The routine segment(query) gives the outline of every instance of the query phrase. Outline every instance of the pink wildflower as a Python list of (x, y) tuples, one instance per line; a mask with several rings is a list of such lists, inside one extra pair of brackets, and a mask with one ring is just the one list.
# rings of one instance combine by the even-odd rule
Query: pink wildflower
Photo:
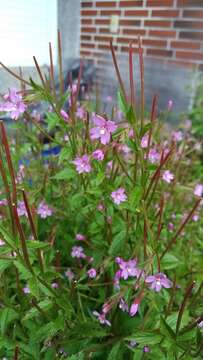
[(0, 240), (0, 246), (4, 246), (5, 244), (5, 243), (1, 238)]
[(158, 163), (160, 159), (160, 155), (158, 151), (157, 150), (152, 148), (153, 149), (150, 149), (148, 156), (149, 161), (153, 164), (156, 163)]
[(18, 204), (17, 208), (18, 216), (24, 216), (28, 217), (27, 211), (25, 206), (24, 201), (19, 201)]
[(147, 134), (143, 136), (141, 140), (141, 147), (143, 148), (147, 148), (148, 146), (148, 141), (149, 137)]
[(51, 287), (55, 289), (59, 287), (58, 283), (57, 282), (53, 282), (51, 285)]
[(91, 166), (90, 164), (88, 154), (87, 156), (86, 154), (81, 157), (77, 157), (73, 162), (76, 167), (76, 170), (79, 174), (84, 173), (89, 173), (91, 170)]
[(8, 93), (5, 96), (4, 94), (4, 98), (5, 102), (2, 104), (0, 104), (0, 111), (10, 112), (11, 116), (12, 119), (17, 120), (20, 116), (25, 111), (26, 107), (26, 106), (22, 99), (22, 95), (18, 93), (16, 89), (12, 88), (14, 89), (9, 89)]
[(83, 235), (79, 233), (77, 233), (75, 239), (76, 237), (76, 240), (82, 241), (86, 240), (86, 236)]
[(117, 129), (117, 125), (112, 121), (107, 120), (103, 118), (104, 117), (98, 115), (94, 115), (93, 120), (93, 121), (96, 126), (90, 130), (90, 135), (91, 139), (100, 139), (101, 143), (104, 145), (108, 144), (109, 143), (111, 138), (111, 134)]
[(96, 312), (98, 311), (93, 311), (93, 315), (96, 316), (99, 321), (102, 325), (106, 325), (111, 326), (110, 320), (109, 322), (106, 318), (106, 314), (102, 312), (103, 313)]
[(164, 273), (157, 273), (157, 274), (149, 276), (146, 277), (145, 282), (146, 283), (149, 285), (150, 289), (157, 291), (155, 292), (160, 292), (163, 286), (165, 288), (170, 288), (172, 287), (172, 283), (167, 277)]
[(172, 109), (173, 107), (173, 100), (170, 99), (168, 102), (168, 104), (167, 109), (169, 113)]
[(164, 172), (162, 176), (162, 178), (165, 182), (170, 183), (172, 183), (170, 182), (174, 179), (174, 175), (168, 170), (164, 171)]
[(74, 274), (71, 269), (68, 268), (65, 273), (65, 276), (70, 280), (68, 281), (72, 281), (74, 277)]
[(99, 161), (103, 161), (104, 157), (104, 154), (102, 150), (98, 149), (99, 150), (95, 150), (92, 154), (92, 155), (94, 159)]
[(80, 246), (74, 246), (72, 247), (71, 256), (74, 258), (86, 258), (86, 255), (84, 253), (84, 249)]
[(81, 106), (80, 106), (77, 108), (76, 115), (80, 120), (82, 120), (86, 117), (86, 113), (85, 109)]
[(90, 276), (88, 277), (92, 279), (96, 277), (97, 275), (96, 269), (92, 268), (88, 270), (87, 273), (87, 275)]
[(131, 317), (135, 316), (137, 314), (139, 306), (140, 301), (138, 300), (136, 301), (134, 301), (130, 308), (129, 313)]
[(128, 304), (127, 304), (123, 298), (121, 298), (119, 304), (119, 308), (124, 312), (128, 312), (129, 310)]
[(172, 134), (172, 140), (178, 142), (182, 141), (183, 139), (183, 135), (181, 131), (173, 131)]
[(43, 200), (42, 203), (41, 201), (37, 209), (37, 214), (43, 219), (47, 218), (47, 217), (51, 216), (53, 211), (52, 210)]
[(125, 194), (125, 190), (124, 188), (120, 188), (115, 191), (111, 193), (111, 197), (113, 200), (115, 204), (119, 205), (121, 203), (126, 201), (127, 199), (127, 195)]
[(24, 293), (25, 294), (29, 294), (30, 292), (30, 290), (28, 286), (26, 286), (22, 289)]
[(194, 191), (194, 195), (199, 196), (197, 197), (201, 197), (203, 194), (203, 184), (197, 184), (195, 187)]
[(66, 113), (68, 112), (66, 112), (62, 109), (61, 108), (60, 114), (64, 120), (64, 121), (68, 122), (69, 120), (69, 115)]
[(172, 232), (174, 228), (174, 224), (171, 222), (169, 222), (167, 227), (168, 227), (169, 232)]

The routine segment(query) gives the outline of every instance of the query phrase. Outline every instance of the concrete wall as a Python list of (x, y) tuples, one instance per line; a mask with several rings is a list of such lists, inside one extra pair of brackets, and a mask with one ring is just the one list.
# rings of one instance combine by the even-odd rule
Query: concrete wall
[(63, 62), (65, 69), (66, 60), (77, 58), (80, 56), (80, 0), (58, 0), (58, 28), (60, 29), (62, 38)]

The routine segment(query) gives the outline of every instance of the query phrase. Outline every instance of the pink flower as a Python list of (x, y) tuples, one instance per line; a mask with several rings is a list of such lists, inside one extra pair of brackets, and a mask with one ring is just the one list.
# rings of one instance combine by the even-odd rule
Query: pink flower
[(91, 278), (92, 279), (96, 277), (97, 275), (96, 269), (92, 268), (88, 270), (87, 273), (90, 279)]
[(181, 131), (173, 131), (172, 134), (172, 140), (178, 142), (182, 141), (183, 139), (183, 135)]
[(173, 100), (170, 99), (168, 102), (167, 109), (169, 112), (172, 110), (173, 106)]
[(86, 237), (83, 235), (79, 233), (75, 235), (77, 236), (76, 237), (75, 236), (76, 240), (82, 241), (86, 240)]
[(76, 170), (79, 174), (84, 173), (89, 173), (91, 170), (91, 166), (90, 164), (88, 154), (87, 156), (86, 154), (81, 157), (77, 157), (73, 162), (76, 167)]
[(155, 149), (150, 149), (148, 156), (149, 161), (153, 164), (156, 163), (158, 163), (160, 159), (160, 155), (158, 151)]
[(22, 183), (25, 176), (25, 167), (22, 163), (19, 167), (19, 169), (17, 173), (16, 179), (16, 183), (19, 184), (21, 184)]
[(68, 281), (72, 281), (74, 277), (74, 274), (71, 269), (68, 268), (65, 273), (65, 276), (70, 280)]
[(5, 244), (5, 243), (1, 238), (0, 240), (0, 246), (4, 246)]
[(192, 217), (192, 219), (195, 223), (196, 222), (199, 220), (199, 215), (198, 214), (194, 214)]
[(66, 113), (68, 112), (66, 112), (62, 109), (61, 108), (60, 114), (62, 117), (66, 122), (69, 121), (69, 115)]
[(104, 154), (102, 150), (98, 149), (99, 150), (95, 150), (92, 154), (92, 155), (94, 159), (99, 161), (103, 161), (104, 157)]
[(203, 194), (203, 184), (197, 184), (195, 187), (194, 191), (194, 195), (199, 196), (197, 197), (201, 197)]
[(143, 148), (147, 148), (148, 146), (148, 141), (149, 137), (147, 134), (143, 136), (141, 140), (141, 147)]
[(169, 232), (172, 232), (174, 228), (174, 224), (170, 222), (169, 222), (167, 227), (168, 227)]
[(80, 246), (74, 246), (72, 247), (71, 256), (74, 258), (86, 258), (86, 255), (84, 253), (84, 249)]
[(145, 345), (143, 348), (143, 352), (146, 353), (150, 352), (150, 348), (149, 347)]
[(93, 315), (96, 316), (100, 323), (100, 324), (105, 325), (111, 326), (110, 320), (109, 322), (106, 318), (106, 314), (102, 312), (103, 313), (96, 312), (98, 311), (93, 311)]
[(80, 106), (77, 108), (76, 115), (80, 120), (82, 120), (86, 117), (86, 113), (85, 109), (81, 106)]
[(8, 204), (7, 199), (3, 199), (1, 200), (0, 201), (0, 205), (2, 206), (6, 206)]
[(106, 211), (105, 210), (105, 208), (104, 204), (100, 203), (97, 205), (97, 209), (102, 212)]
[(157, 274), (149, 276), (146, 277), (145, 282), (146, 283), (149, 285), (150, 289), (157, 291), (155, 292), (160, 292), (163, 286), (165, 288), (170, 288), (172, 287), (172, 283), (167, 277), (164, 273), (157, 273)]
[(18, 216), (24, 216), (28, 217), (27, 211), (25, 206), (24, 201), (19, 201), (18, 204), (17, 208)]
[(9, 89), (9, 91), (4, 97), (5, 102), (2, 104), (0, 104), (0, 111), (10, 112), (11, 114), (11, 118), (15, 120), (17, 120), (20, 116), (25, 111), (26, 107), (26, 106), (23, 101), (22, 98), (21, 94), (18, 93), (16, 89), (12, 88), (14, 89)]
[(128, 304), (127, 304), (123, 298), (121, 298), (119, 304), (119, 308), (124, 312), (128, 312), (129, 310)]
[(131, 317), (135, 316), (138, 311), (139, 305), (139, 301), (137, 302), (135, 301), (131, 306), (129, 312), (129, 313)]
[(111, 193), (111, 197), (113, 200), (115, 204), (119, 205), (121, 203), (126, 201), (127, 199), (127, 195), (125, 194), (125, 190), (124, 188), (120, 188), (115, 191)]
[(162, 178), (165, 182), (170, 183), (172, 183), (170, 182), (174, 179), (174, 175), (168, 170), (164, 171), (164, 173), (162, 174)]
[(52, 209), (50, 208), (49, 207), (43, 200), (39, 205), (37, 209), (37, 214), (40, 215), (41, 218), (44, 219), (52, 215)]
[(111, 138), (111, 134), (117, 129), (117, 125), (112, 121), (107, 120), (102, 117), (98, 115), (94, 115), (93, 120), (93, 121), (96, 126), (90, 130), (90, 136), (92, 140), (96, 139), (100, 139), (101, 143), (104, 145), (108, 144), (109, 143)]
[(29, 294), (30, 292), (30, 290), (28, 286), (26, 286), (22, 289), (24, 293), (25, 294)]
[(130, 277), (134, 277), (138, 278), (140, 276), (141, 272), (141, 270), (136, 267), (137, 263), (135, 259), (127, 261), (125, 261), (121, 259), (120, 263), (118, 264), (120, 269), (120, 278), (124, 278), (122, 279), (126, 280)]
[(51, 287), (55, 289), (59, 287), (58, 283), (57, 282), (53, 282), (51, 285)]

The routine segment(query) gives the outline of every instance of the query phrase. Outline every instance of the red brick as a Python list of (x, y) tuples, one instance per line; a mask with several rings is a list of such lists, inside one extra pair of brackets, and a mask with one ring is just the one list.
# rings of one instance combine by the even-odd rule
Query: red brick
[(196, 7), (203, 7), (203, 1), (201, 0), (178, 0), (178, 4), (176, 5), (185, 7), (187, 6)]
[(157, 40), (147, 39), (143, 39), (142, 41), (143, 45), (150, 46), (165, 47), (167, 46), (167, 41), (163, 40)]
[(186, 49), (194, 49), (199, 50), (201, 46), (201, 43), (190, 42), (176, 41), (172, 41), (171, 43), (171, 47), (175, 48)]
[(116, 2), (114, 1), (109, 2), (99, 1), (101, 2), (96, 2), (96, 7), (116, 7)]
[(99, 33), (105, 34), (109, 34), (110, 33), (109, 28), (100, 28), (99, 31)]
[(96, 16), (97, 15), (97, 11), (95, 10), (82, 10), (81, 12), (81, 16)]
[(83, 48), (92, 48), (90, 49), (95, 48), (95, 44), (93, 43), (83, 43), (82, 41), (81, 46)]
[(164, 10), (152, 10), (152, 16), (157, 17), (168, 17), (166, 18), (174, 17), (178, 17), (179, 13), (179, 10), (172, 10), (166, 9)]
[(145, 20), (144, 23), (145, 26), (160, 27), (167, 27), (167, 28), (171, 26), (171, 22), (169, 21), (153, 20)]
[(142, 29), (123, 29), (123, 34), (128, 35), (139, 36), (137, 35), (144, 36), (146, 34), (146, 30)]
[(162, 37), (172, 38), (176, 36), (176, 31), (170, 30), (150, 30), (149, 32), (149, 36)]
[(203, 16), (203, 11), (199, 10), (184, 10), (183, 15), (183, 17), (188, 17), (201, 18), (202, 20)]
[(176, 58), (186, 59), (191, 60), (203, 60), (203, 53), (190, 52), (182, 51), (177, 51), (176, 54)]
[(100, 25), (109, 25), (110, 21), (109, 19), (96, 19), (95, 22), (95, 24)]
[(85, 32), (90, 33), (95, 33), (96, 32), (96, 28), (94, 27), (82, 27), (81, 29), (81, 33)]
[(148, 0), (147, 2), (147, 6), (153, 6), (164, 7), (173, 6), (173, 2), (175, 1), (172, 0)]
[(146, 10), (128, 10), (126, 11), (125, 12), (125, 16), (136, 16), (140, 17), (145, 16), (143, 17), (148, 16), (148, 11)]
[(147, 55), (158, 56), (163, 57), (161, 56), (166, 57), (172, 57), (173, 53), (173, 51), (172, 50), (158, 49), (147, 49)]
[(81, 4), (82, 8), (92, 7), (93, 3), (91, 2), (82, 2)]
[(81, 50), (80, 53), (81, 56), (92, 56), (92, 53), (89, 51), (87, 51)]
[(118, 39), (117, 37), (117, 42), (120, 43), (125, 43), (129, 44), (130, 42), (134, 40), (136, 43), (137, 41), (137, 39), (123, 38), (125, 37), (119, 37)]
[(196, 29), (203, 29), (203, 22), (197, 21), (186, 21), (178, 20), (180, 21), (175, 21), (174, 23), (174, 27), (179, 28)]
[(95, 36), (94, 39), (95, 41), (102, 42), (111, 42), (109, 41), (113, 38), (110, 36)]
[[(127, 46), (122, 46), (121, 49), (122, 52), (129, 52), (129, 47)], [(133, 48), (133, 53), (138, 53), (139, 52), (138, 48), (134, 47)]]
[(136, 1), (120, 1), (119, 6), (122, 7), (132, 7), (141, 6), (143, 5), (143, 1), (141, 0), (140, 1), (138, 0)]
[(116, 15), (120, 15), (121, 13), (121, 11), (119, 10), (115, 10), (111, 9), (113, 10), (102, 10), (101, 12), (101, 16), (105, 16)]
[(179, 34), (179, 38), (182, 39), (186, 39), (199, 40), (203, 40), (203, 32), (194, 32), (190, 31), (186, 32), (182, 31)]
[[(109, 50), (110, 52), (110, 46), (108, 45), (100, 44), (99, 43), (98, 48), (104, 50)], [(114, 49), (117, 50), (117, 46), (114, 46)]]
[(88, 41), (92, 40), (91, 39), (91, 35), (81, 35), (81, 40)]
[(140, 26), (141, 22), (140, 20), (120, 20), (120, 25), (123, 26)]
[(87, 18), (83, 19), (81, 19), (81, 24), (84, 25), (91, 25), (92, 23), (92, 19), (87, 19), (89, 18), (85, 19)]

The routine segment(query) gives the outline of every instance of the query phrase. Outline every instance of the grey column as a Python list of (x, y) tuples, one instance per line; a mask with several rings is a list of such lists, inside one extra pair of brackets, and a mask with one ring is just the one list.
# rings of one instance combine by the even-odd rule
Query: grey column
[(58, 0), (58, 27), (61, 32), (62, 42), (63, 58), (64, 70), (65, 68), (65, 62), (71, 59), (78, 58), (80, 53), (80, 0)]

